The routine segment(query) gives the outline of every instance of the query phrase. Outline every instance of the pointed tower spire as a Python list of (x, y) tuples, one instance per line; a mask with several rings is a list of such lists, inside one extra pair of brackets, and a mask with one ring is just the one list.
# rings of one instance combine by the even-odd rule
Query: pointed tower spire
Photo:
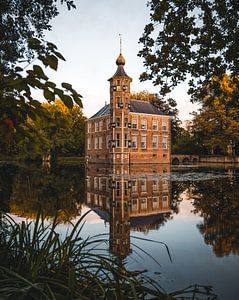
[(120, 54), (122, 54), (122, 34), (119, 34), (120, 40)]

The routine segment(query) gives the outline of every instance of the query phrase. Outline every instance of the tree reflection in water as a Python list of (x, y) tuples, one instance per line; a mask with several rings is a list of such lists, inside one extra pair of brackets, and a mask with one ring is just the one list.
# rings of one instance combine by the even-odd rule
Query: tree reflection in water
[(179, 214), (181, 195), (186, 193), (194, 208), (193, 212), (203, 217), (203, 221), (196, 226), (203, 236), (206, 244), (212, 245), (214, 253), (219, 257), (231, 254), (239, 254), (239, 177), (233, 175), (222, 178), (207, 180), (196, 180), (178, 181), (170, 177), (170, 166), (163, 165), (154, 166), (150, 165), (132, 166), (115, 166), (114, 169), (95, 165), (89, 166), (86, 175), (86, 186), (84, 179), (84, 166), (59, 166), (54, 169), (47, 170), (39, 166), (19, 167), (17, 165), (5, 164), (0, 166), (0, 209), (22, 217), (35, 219), (40, 205), (46, 217), (53, 218), (60, 209), (66, 212), (59, 215), (59, 222), (66, 222), (75, 218), (81, 214), (81, 209), (84, 202), (110, 224), (110, 251), (123, 259), (131, 253), (130, 238), (130, 232), (139, 231), (146, 234), (150, 231), (157, 230), (175, 215)]
[(192, 196), (194, 200), (193, 204), (195, 208), (194, 212), (200, 214), (203, 218), (203, 222), (197, 225), (203, 235), (206, 244), (212, 245), (214, 253), (219, 257), (231, 254), (231, 253), (239, 255), (239, 177), (234, 177), (224, 178), (211, 181), (202, 181), (194, 182), (191, 188)]
[(48, 170), (37, 166), (20, 167), (8, 165), (2, 165), (0, 168), (1, 187), (0, 201), (2, 210), (26, 218), (35, 219), (39, 208), (41, 208), (44, 215), (48, 218), (53, 218), (59, 210), (63, 210), (66, 212), (58, 214), (60, 222), (65, 222), (75, 218), (80, 214), (83, 201), (84, 189), (84, 167), (74, 166), (59, 166), (54, 169)]

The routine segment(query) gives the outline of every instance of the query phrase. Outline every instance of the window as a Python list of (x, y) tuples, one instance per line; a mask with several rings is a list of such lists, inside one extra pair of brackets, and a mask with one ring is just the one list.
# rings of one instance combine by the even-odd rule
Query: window
[(162, 149), (167, 149), (167, 138), (165, 137), (163, 137), (162, 142)]
[(157, 120), (153, 120), (152, 123), (152, 130), (157, 131), (158, 129), (158, 121)]
[(102, 131), (103, 129), (103, 121), (101, 121), (103, 120), (99, 121), (99, 131)]
[(121, 98), (120, 97), (116, 97), (117, 107), (118, 108), (120, 108), (121, 102)]
[(158, 184), (157, 180), (153, 180), (152, 185), (152, 189), (153, 191), (157, 191), (158, 189)]
[(91, 122), (88, 122), (88, 133), (91, 132)]
[(137, 145), (138, 137), (135, 135), (133, 135), (132, 138), (132, 148), (137, 149)]
[(162, 124), (162, 129), (163, 131), (167, 131), (167, 124), (164, 120)]
[(98, 177), (94, 177), (94, 189), (98, 189), (98, 185), (99, 179)]
[(120, 85), (117, 85), (116, 87), (116, 91), (120, 91)]
[(106, 137), (106, 148), (108, 149), (109, 148), (109, 144), (110, 136), (108, 134)]
[(147, 190), (147, 183), (146, 179), (141, 179), (140, 182), (141, 188), (141, 192), (146, 192)]
[(110, 119), (107, 119), (106, 122), (106, 127), (107, 125), (106, 131), (109, 127), (110, 121)]
[(90, 150), (91, 148), (91, 138), (88, 138), (87, 141), (87, 149)]
[(137, 119), (132, 119), (132, 127), (133, 129), (137, 129), (138, 128), (138, 124)]
[(120, 135), (118, 132), (116, 135), (116, 147), (120, 147)]
[(90, 203), (91, 201), (91, 193), (87, 192), (87, 203)]
[(128, 118), (125, 118), (124, 121), (124, 127), (128, 127)]
[(99, 130), (99, 123), (97, 122), (95, 122), (95, 132), (98, 132)]
[(147, 136), (141, 136), (141, 149), (146, 149), (147, 148), (146, 137)]
[(141, 121), (141, 129), (146, 130), (147, 128), (147, 120), (143, 119)]
[(97, 149), (98, 149), (98, 137), (95, 137), (94, 144), (94, 148)]
[(141, 209), (147, 209), (147, 198), (142, 198), (140, 199), (141, 205)]
[(120, 118), (118, 116), (116, 119), (116, 127), (120, 127)]
[(168, 196), (162, 196), (162, 207), (164, 208), (168, 206)]
[(168, 190), (168, 181), (165, 179), (163, 179), (162, 182), (162, 190), (165, 190), (163, 191)]
[(124, 147), (128, 147), (128, 134), (124, 134)]
[(159, 197), (153, 197), (152, 200), (152, 205), (153, 209), (159, 208)]
[(132, 199), (132, 211), (137, 211), (138, 209), (138, 199)]
[(103, 140), (102, 136), (100, 137), (99, 138), (99, 149), (102, 149), (103, 147)]
[(153, 149), (157, 149), (158, 147), (158, 136), (154, 135), (152, 138), (152, 147)]
[(88, 178), (86, 180), (87, 184), (87, 188), (90, 188), (91, 186), (90, 181), (90, 177), (88, 175)]
[(132, 192), (135, 193), (137, 192), (137, 180), (135, 179), (136, 180), (132, 180)]

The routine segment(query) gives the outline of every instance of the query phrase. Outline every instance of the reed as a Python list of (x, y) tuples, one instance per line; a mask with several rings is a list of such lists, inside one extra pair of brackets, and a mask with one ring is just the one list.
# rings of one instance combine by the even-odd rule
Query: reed
[(165, 294), (157, 284), (142, 272), (139, 271), (135, 272), (129, 271), (123, 266), (117, 263), (114, 257), (110, 256), (103, 244), (107, 243), (107, 239), (105, 235), (97, 235), (84, 239), (81, 236), (85, 215), (83, 215), (72, 229), (68, 236), (64, 237), (60, 236), (56, 229), (57, 224), (57, 216), (51, 225), (46, 225), (44, 218), (39, 212), (35, 222), (23, 222), (19, 224), (14, 221), (9, 215), (5, 215), (1, 218), (0, 231), (0, 296), (7, 299), (106, 299), (144, 299), (147, 295), (154, 298), (163, 299), (171, 299), (172, 297)]
[[(123, 299), (175, 299), (179, 297), (181, 299), (195, 299), (189, 296), (203, 293), (209, 295), (212, 290), (205, 290), (204, 286), (193, 286), (179, 291), (168, 294), (160, 287), (158, 282), (146, 275), (144, 271), (129, 271), (112, 256), (109, 253), (104, 245), (107, 242), (108, 236), (101, 234), (83, 239), (81, 236), (85, 215), (80, 218), (76, 225), (72, 225), (72, 229), (67, 236), (63, 237), (57, 232), (57, 215), (51, 224), (47, 225), (41, 213), (38, 213), (36, 221), (16, 223), (9, 215), (4, 214), (0, 215), (0, 299), (6, 299), (29, 300), (35, 299), (39, 300), (83, 299), (87, 300), (102, 299), (118, 300)], [(186, 298), (181, 298), (182, 294), (186, 294)], [(216, 299), (208, 297), (207, 299)]]

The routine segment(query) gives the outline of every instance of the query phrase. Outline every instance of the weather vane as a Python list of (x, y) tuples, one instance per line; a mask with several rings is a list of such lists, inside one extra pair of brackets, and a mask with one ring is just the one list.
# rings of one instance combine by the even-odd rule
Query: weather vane
[(122, 34), (119, 34), (120, 40), (120, 54), (122, 54)]

